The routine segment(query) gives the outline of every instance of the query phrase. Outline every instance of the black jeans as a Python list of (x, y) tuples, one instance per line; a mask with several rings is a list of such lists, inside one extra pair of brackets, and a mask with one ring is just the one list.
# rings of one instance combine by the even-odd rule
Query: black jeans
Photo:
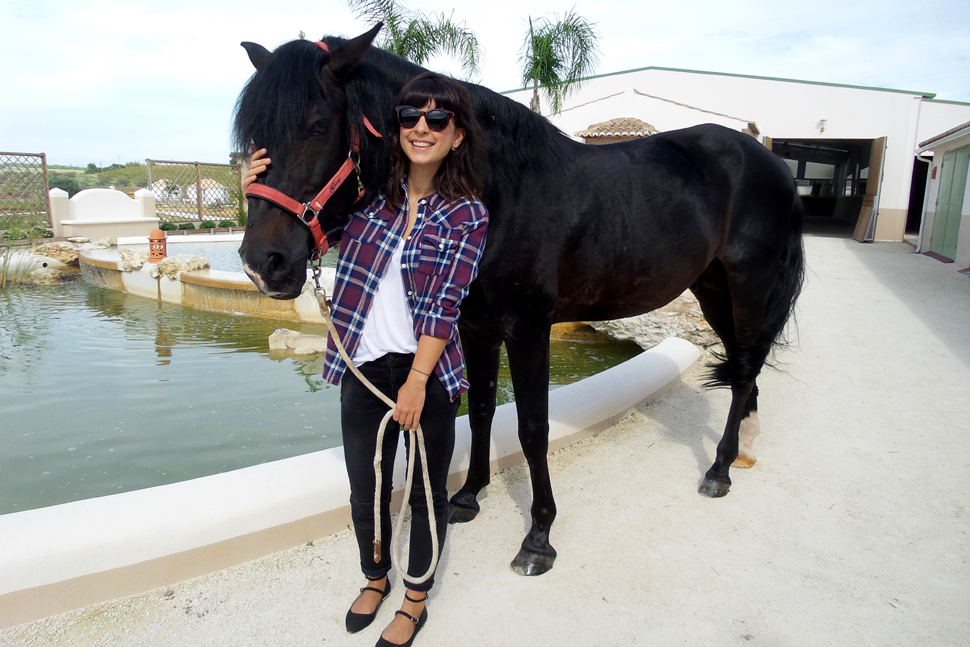
[[(375, 475), (374, 464), (378, 427), (389, 408), (368, 390), (348, 369), (341, 382), (341, 423), (345, 457), (351, 489), (351, 509), (360, 555), (362, 573), (371, 577), (383, 576), (390, 570), (391, 524), (390, 506), (393, 464), (401, 427), (392, 420), (388, 425), (383, 444), (381, 510), (383, 548), (380, 563), (373, 560)], [(461, 398), (451, 401), (448, 392), (434, 374), (428, 379), (425, 403), (419, 420), (424, 434), (440, 555), (447, 528), (447, 476), (454, 449), (456, 417)], [(416, 450), (416, 464), (410, 500), (412, 511), (408, 575), (418, 578), (427, 571), (432, 557), (431, 536), (419, 454)], [(387, 396), (396, 401), (399, 388), (406, 382), (414, 356), (410, 354), (391, 353), (358, 367), (366, 378)], [(430, 591), (434, 576), (421, 584), (406, 583), (407, 588), (417, 591)], [(405, 434), (406, 448), (410, 438)]]

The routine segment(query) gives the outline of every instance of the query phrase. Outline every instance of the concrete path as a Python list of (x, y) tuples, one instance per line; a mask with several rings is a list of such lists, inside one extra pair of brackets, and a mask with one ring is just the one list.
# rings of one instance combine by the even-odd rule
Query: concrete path
[[(799, 305), (794, 349), (780, 353), (783, 372), (766, 371), (760, 380), (762, 433), (755, 444), (760, 460), (751, 470), (732, 470), (734, 484), (728, 498), (711, 501), (696, 494), (697, 484), (712, 461), (727, 411), (729, 393), (701, 391), (699, 374), (615, 427), (551, 456), (559, 513), (551, 538), (560, 555), (553, 571), (536, 579), (516, 576), (507, 568), (527, 527), (530, 489), (524, 467), (497, 475), (482, 498), (483, 513), (473, 524), (452, 527), (429, 606), (430, 619), (415, 645), (578, 645), (787, 645), (970, 645), (970, 308), (970, 279), (902, 244), (861, 245), (843, 238), (806, 237), (808, 284)], [(236, 646), (373, 645), (402, 597), (401, 580), (373, 626), (352, 637), (343, 630), (343, 615), (361, 584), (350, 531), (173, 587), (64, 614), (0, 632), (1, 645), (194, 647), (203, 645)]]

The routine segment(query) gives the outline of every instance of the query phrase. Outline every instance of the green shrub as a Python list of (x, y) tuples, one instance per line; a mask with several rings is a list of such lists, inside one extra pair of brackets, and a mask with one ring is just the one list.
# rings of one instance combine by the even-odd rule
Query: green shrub
[(204, 221), (199, 224), (199, 229), (212, 229), (216, 228), (216, 224), (212, 221)]
[(159, 225), (159, 229), (163, 231), (173, 231), (178, 229), (178, 226), (176, 224), (169, 222), (164, 222)]
[(68, 197), (72, 197), (81, 190), (85, 188), (85, 184), (80, 181), (78, 177), (72, 174), (60, 173), (53, 172), (49, 174), (49, 188), (58, 188), (63, 190), (68, 193)]
[(23, 231), (23, 230), (16, 227), (13, 227), (6, 230), (3, 236), (3, 240), (19, 240), (26, 239), (28, 236), (27, 232)]
[(237, 226), (235, 222), (231, 220), (223, 220), (218, 223), (219, 228), (233, 227)]
[(42, 238), (51, 238), (54, 236), (54, 232), (44, 227), (36, 226), (30, 229), (28, 233), (29, 238), (35, 239)]
[(194, 230), (195, 228), (194, 224), (189, 222), (185, 222), (187, 223), (182, 223), (178, 225), (178, 229), (181, 230)]

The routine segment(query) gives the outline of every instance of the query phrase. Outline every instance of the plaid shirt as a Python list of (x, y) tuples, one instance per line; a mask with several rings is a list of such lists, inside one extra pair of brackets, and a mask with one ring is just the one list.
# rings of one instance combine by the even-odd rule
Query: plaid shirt
[[(475, 199), (462, 199), (450, 202), (434, 193), (419, 201), (417, 220), (404, 245), (401, 274), (413, 322), (415, 338), (425, 335), (448, 340), (434, 372), (453, 399), (469, 388), (464, 374), (464, 359), (457, 331), (458, 307), (478, 273), (478, 264), (485, 245), (488, 214), (484, 206)], [(381, 278), (407, 224), (408, 213), (406, 196), (401, 208), (390, 206), (380, 194), (367, 206), (353, 213), (342, 232), (333, 298), (333, 321), (335, 330), (352, 358), (355, 354), (366, 318)], [(338, 385), (347, 367), (329, 336), (323, 377), (330, 383)]]

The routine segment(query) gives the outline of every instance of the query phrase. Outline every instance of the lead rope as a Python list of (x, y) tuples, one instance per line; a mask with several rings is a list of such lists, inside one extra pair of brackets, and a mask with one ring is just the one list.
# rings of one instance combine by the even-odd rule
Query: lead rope
[[(375, 479), (375, 494), (374, 513), (375, 519), (374, 542), (374, 562), (380, 562), (382, 553), (381, 519), (382, 455), (384, 434), (396, 408), (396, 404), (361, 374), (350, 358), (334, 329), (331, 314), (332, 302), (328, 299), (325, 291), (320, 284), (320, 255), (316, 254), (311, 264), (314, 283), (314, 294), (321, 312), (326, 320), (328, 333), (349, 369), (370, 391), (390, 408), (381, 421), (377, 437), (377, 443), (374, 461)], [(428, 571), (420, 577), (414, 579), (406, 573), (406, 569), (402, 568), (398, 548), (404, 517), (404, 510), (401, 511), (396, 528), (392, 536), (390, 557), (405, 581), (415, 584), (425, 583), (434, 573), (438, 560), (438, 538), (434, 514), (433, 501), (423, 431), (420, 424), (416, 430), (406, 430), (410, 438), (410, 446), (404, 493), (404, 506), (408, 505), (413, 481), (416, 445), (419, 452), (431, 534), (432, 548), (432, 558)]]

